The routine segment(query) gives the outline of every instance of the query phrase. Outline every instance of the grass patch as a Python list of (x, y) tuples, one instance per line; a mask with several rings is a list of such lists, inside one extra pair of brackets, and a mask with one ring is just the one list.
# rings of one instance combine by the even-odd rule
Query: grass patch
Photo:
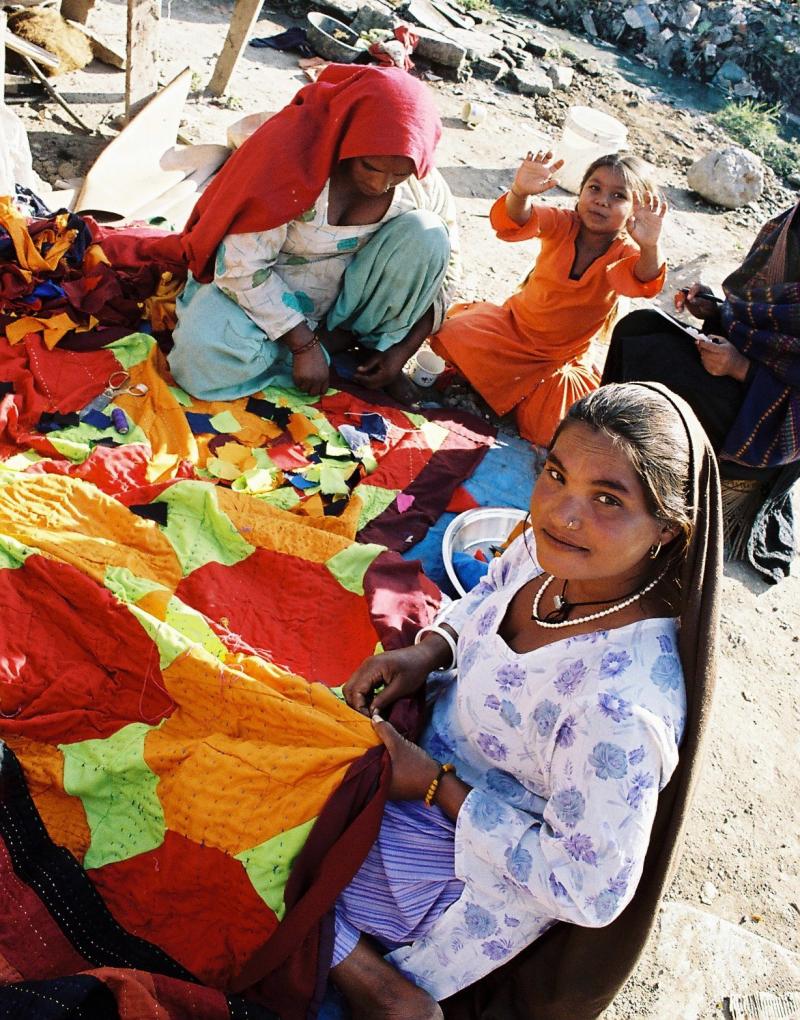
[(779, 128), (781, 109), (779, 105), (771, 106), (751, 100), (739, 102), (730, 102), (713, 116), (714, 121), (736, 141), (759, 156), (782, 178), (800, 170), (800, 143), (783, 139), (780, 135)]
[(457, 0), (456, 6), (462, 8), (467, 11), (474, 10), (490, 11), (494, 9), (493, 5), (490, 0)]

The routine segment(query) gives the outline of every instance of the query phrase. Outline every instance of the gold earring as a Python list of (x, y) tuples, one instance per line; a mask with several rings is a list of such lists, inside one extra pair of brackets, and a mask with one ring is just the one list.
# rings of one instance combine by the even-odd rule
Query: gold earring
[(649, 550), (649, 558), (653, 559), (657, 558), (661, 550), (662, 546), (661, 540), (658, 543), (651, 546)]

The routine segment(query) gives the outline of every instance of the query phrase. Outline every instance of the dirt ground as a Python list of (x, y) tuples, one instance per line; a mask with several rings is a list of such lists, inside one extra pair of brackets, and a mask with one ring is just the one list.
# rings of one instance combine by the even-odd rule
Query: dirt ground
[[(607, 1015), (606, 1019), (800, 1016), (786, 1005), (788, 992), (800, 993), (800, 815), (797, 792), (800, 649), (800, 576), (769, 588), (742, 564), (725, 566), (720, 669), (713, 740), (689, 826), (683, 860), (642, 963)], [(685, 188), (685, 167), (723, 137), (707, 117), (715, 95), (674, 79), (662, 79), (607, 47), (599, 48), (557, 32), (565, 60), (576, 64), (576, 86), (555, 98), (531, 100), (481, 81), (432, 83), (446, 128), (437, 161), (457, 199), (464, 257), (463, 299), (503, 300), (523, 277), (533, 258), (532, 250), (499, 242), (488, 227), (489, 204), (509, 183), (523, 152), (557, 139), (567, 106), (583, 101), (609, 111), (628, 126), (631, 147), (651, 162), (672, 206), (664, 231), (670, 271), (663, 304), (677, 287), (701, 278), (716, 286), (747, 250), (759, 223), (798, 199), (770, 177), (762, 200), (755, 207), (734, 211), (713, 209)], [(167, 0), (161, 27), (162, 82), (189, 64), (197, 87), (186, 106), (183, 132), (193, 142), (225, 142), (225, 127), (247, 113), (280, 108), (304, 82), (294, 55), (247, 47), (222, 102), (202, 95), (225, 36), (233, 0)], [(125, 74), (97, 63), (55, 80), (59, 90), (98, 134), (83, 136), (52, 100), (38, 100), (13, 107), (23, 117), (34, 156), (34, 169), (49, 183), (83, 174), (113, 133), (111, 122), (121, 113)], [(88, 24), (108, 42), (124, 53), (125, 0), (99, 0)], [(739, 1014), (726, 998), (758, 993), (785, 997), (783, 1012), (764, 1012), (764, 1003)], [(489, 117), (476, 131), (466, 130), (458, 115), (466, 98), (488, 105)], [(256, 25), (256, 36), (270, 36), (294, 21), (267, 8)], [(555, 191), (547, 201), (567, 205), (575, 199)]]

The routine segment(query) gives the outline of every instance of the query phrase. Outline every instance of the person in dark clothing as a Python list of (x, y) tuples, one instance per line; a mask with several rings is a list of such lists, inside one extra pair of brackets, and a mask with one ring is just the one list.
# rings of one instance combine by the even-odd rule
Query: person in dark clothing
[(708, 288), (698, 284), (676, 294), (675, 306), (703, 320), (702, 335), (697, 337), (656, 311), (638, 310), (627, 315), (614, 330), (601, 383), (652, 380), (662, 382), (689, 402), (707, 433), (720, 462), (727, 543), (731, 555), (747, 559), (768, 581), (776, 582), (788, 574), (795, 549), (791, 489), (800, 476), (800, 203), (764, 225), (741, 266), (723, 281), (724, 300), (716, 299)]

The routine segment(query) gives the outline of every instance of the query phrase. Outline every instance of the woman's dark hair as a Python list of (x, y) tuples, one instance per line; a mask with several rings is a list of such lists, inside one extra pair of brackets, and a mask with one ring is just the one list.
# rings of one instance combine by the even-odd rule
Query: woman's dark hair
[(608, 167), (617, 173), (624, 181), (627, 188), (640, 197), (649, 191), (658, 197), (659, 193), (656, 183), (652, 177), (652, 168), (640, 157), (630, 154), (611, 153), (600, 157), (592, 162), (584, 174), (579, 190), (580, 192), (594, 172), (601, 167)]
[(692, 533), (692, 508), (689, 502), (691, 460), (689, 439), (686, 428), (676, 409), (665, 396), (645, 386), (633, 384), (608, 384), (582, 398), (572, 406), (556, 430), (552, 446), (564, 428), (572, 422), (580, 422), (608, 436), (627, 456), (642, 485), (648, 509), (657, 520), (679, 527), (681, 533), (666, 547), (667, 559), (676, 563), (681, 562)]

